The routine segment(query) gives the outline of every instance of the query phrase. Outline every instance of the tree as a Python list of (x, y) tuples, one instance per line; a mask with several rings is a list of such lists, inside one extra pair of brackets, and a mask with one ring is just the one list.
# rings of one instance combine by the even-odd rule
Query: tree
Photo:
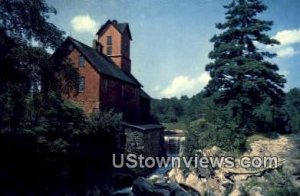
[(268, 97), (271, 101), (270, 107), (280, 107), (284, 98), (283, 88), (286, 81), (283, 76), (277, 73), (278, 66), (268, 61), (269, 58), (272, 58), (277, 55), (257, 48), (257, 43), (264, 45), (270, 45), (279, 44), (279, 42), (269, 37), (266, 32), (270, 30), (273, 23), (272, 21), (261, 20), (256, 16), (268, 8), (259, 0), (235, 0), (227, 6), (223, 7), (227, 9), (225, 22), (216, 24), (216, 28), (222, 31), (219, 35), (215, 35), (211, 40), (214, 44), (214, 49), (209, 54), (209, 58), (213, 59), (212, 63), (206, 65), (206, 71), (209, 71), (212, 78), (206, 88), (207, 95), (212, 98), (217, 105), (221, 107), (228, 107), (228, 113), (229, 119), (234, 120), (239, 126), (239, 130), (243, 130), (247, 132), (257, 129), (256, 122), (255, 109), (261, 105)]
[(74, 91), (77, 85), (78, 73), (68, 60), (58, 54), (52, 57), (46, 49), (55, 50), (64, 40), (63, 33), (54, 25), (47, 21), (49, 16), (56, 13), (55, 9), (49, 6), (42, 0), (0, 0), (0, 116), (0, 194), (5, 195), (9, 194), (18, 195), (85, 195), (87, 190), (97, 185), (96, 189), (101, 189), (112, 175), (110, 158), (112, 152), (115, 152), (117, 147), (115, 138), (124, 139), (120, 135), (122, 117), (112, 112), (100, 112), (88, 118), (80, 106), (66, 99), (62, 95)]
[(152, 112), (155, 117), (161, 122), (165, 123), (174, 122), (183, 122), (187, 124), (188, 124), (192, 121), (197, 120), (204, 117), (203, 116), (204, 104), (203, 92), (200, 92), (190, 98), (186, 96), (181, 96), (180, 99), (173, 97), (174, 98), (153, 99), (151, 104), (152, 108)]
[(164, 98), (160, 100), (154, 99), (152, 102), (152, 109), (151, 109), (153, 113), (157, 118), (159, 121), (164, 122), (176, 122), (180, 120), (180, 119), (184, 114), (184, 106), (185, 102), (184, 99), (186, 98), (180, 99), (174, 97), (169, 99), (165, 98)]
[[(57, 64), (50, 59), (50, 55), (46, 49), (56, 49), (62, 42), (64, 38), (63, 33), (54, 25), (47, 20), (51, 14), (55, 14), (56, 10), (52, 7), (48, 6), (43, 0), (24, 0), (20, 1), (12, 0), (2, 0), (0, 4), (0, 70), (0, 128), (15, 129), (19, 126), (25, 114), (26, 99), (35, 93), (39, 92), (44, 95), (44, 101), (47, 102), (47, 98), (50, 92), (57, 92), (58, 96), (64, 89), (61, 82), (64, 80), (68, 81), (69, 87), (73, 88), (77, 82), (78, 75), (76, 70), (69, 66), (65, 66), (66, 63)], [(37, 105), (36, 109), (41, 109)]]
[(288, 120), (287, 127), (288, 125), (288, 131), (293, 132), (300, 132), (300, 89), (298, 88), (293, 88), (286, 94), (286, 98), (284, 107)]
[[(42, 0), (1, 0), (0, 5), (0, 127), (0, 136), (1, 146), (0, 155), (3, 159), (0, 164), (1, 182), (0, 192), (4, 194), (8, 191), (15, 190), (14, 195), (20, 189), (19, 195), (25, 194), (28, 190), (43, 193), (54, 183), (62, 182), (64, 175), (62, 171), (66, 160), (69, 156), (78, 152), (78, 138), (85, 130), (85, 116), (82, 110), (76, 106), (63, 100), (61, 94), (75, 88), (78, 76), (77, 70), (68, 65), (67, 61), (58, 64), (47, 51), (47, 49), (54, 50), (62, 43), (64, 33), (47, 20), (51, 14), (55, 14), (56, 10), (48, 5)], [(63, 87), (66, 80), (69, 84), (69, 88)], [(33, 177), (29, 181), (28, 176)]]

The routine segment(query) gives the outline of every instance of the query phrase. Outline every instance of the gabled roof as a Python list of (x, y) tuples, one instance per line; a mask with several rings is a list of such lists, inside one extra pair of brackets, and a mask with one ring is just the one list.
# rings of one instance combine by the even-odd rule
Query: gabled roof
[(108, 20), (104, 25), (102, 25), (96, 34), (97, 35), (101, 35), (106, 27), (111, 24), (112, 25), (122, 34), (126, 31), (127, 28), (128, 31), (130, 40), (132, 40), (132, 38), (128, 23), (119, 23), (115, 20), (111, 21), (112, 20)]
[(148, 99), (152, 99), (151, 98), (142, 88), (141, 90), (141, 97)]
[(123, 125), (128, 127), (135, 128), (142, 131), (149, 131), (154, 130), (161, 129), (161, 130), (165, 128), (163, 125), (159, 124), (135, 124), (123, 123)]
[(90, 47), (71, 37), (68, 37), (62, 45), (62, 46), (67, 44), (65, 43), (71, 42), (81, 53), (87, 60), (95, 69), (95, 70), (101, 74), (103, 74), (133, 85), (135, 86), (142, 87), (142, 86), (135, 77), (131, 74), (127, 73), (115, 65), (113, 61), (103, 54), (101, 54), (94, 49)]

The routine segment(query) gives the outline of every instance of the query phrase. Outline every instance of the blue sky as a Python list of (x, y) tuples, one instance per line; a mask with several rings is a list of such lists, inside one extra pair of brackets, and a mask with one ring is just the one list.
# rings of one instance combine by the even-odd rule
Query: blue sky
[[(66, 34), (71, 36), (91, 46), (91, 44), (99, 27), (109, 19), (116, 19), (120, 22), (128, 22), (130, 26), (133, 39), (131, 46), (132, 72), (140, 81), (144, 86), (145, 90), (154, 98), (171, 97), (185, 95), (191, 96), (201, 91), (209, 79), (208, 75), (204, 70), (205, 65), (211, 61), (208, 58), (208, 54), (212, 49), (212, 45), (209, 41), (214, 34), (219, 33), (215, 27), (215, 23), (224, 21), (224, 13), (226, 10), (221, 6), (232, 1), (226, 0), (71, 0), (47, 0), (48, 4), (54, 6), (58, 11), (57, 15), (51, 17), (50, 21), (66, 32)], [(270, 8), (260, 16), (261, 18), (274, 21), (273, 29), (269, 33), (269, 35), (278, 39), (283, 44), (279, 47), (267, 49), (278, 53), (278, 57), (272, 60), (278, 64), (280, 69), (280, 73), (285, 74), (288, 81), (286, 85), (286, 90), (295, 87), (300, 87), (300, 19), (299, 15), (300, 5), (300, 0), (262, 0)]]

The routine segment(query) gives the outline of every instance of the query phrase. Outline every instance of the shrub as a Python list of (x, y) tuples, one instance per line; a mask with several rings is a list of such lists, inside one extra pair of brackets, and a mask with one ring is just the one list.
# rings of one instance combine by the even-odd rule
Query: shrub
[(246, 136), (238, 130), (234, 123), (228, 123), (222, 127), (213, 125), (209, 123), (203, 121), (196, 126), (192, 127), (187, 131), (186, 140), (185, 144), (186, 154), (190, 155), (194, 154), (196, 150), (215, 146), (219, 147), (223, 150), (233, 152), (241, 152), (246, 150), (247, 148)]
[(264, 192), (265, 190), (265, 195), (270, 196), (275, 196), (280, 195), (284, 196), (293, 195), (298, 195), (299, 193), (298, 191), (293, 185), (289, 178), (290, 178), (290, 174), (285, 170), (282, 168), (281, 168), (278, 170), (273, 172), (266, 176), (267, 181), (266, 184), (262, 185), (265, 187)]
[(291, 89), (286, 95), (286, 99), (285, 102), (284, 109), (286, 113), (287, 123), (288, 124), (287, 128), (289, 132), (300, 132), (300, 89), (298, 88), (293, 88), (295, 89)]
[(101, 157), (101, 159), (108, 159), (110, 166), (111, 164), (111, 159), (113, 152), (119, 151), (120, 143), (120, 138), (122, 134), (122, 115), (118, 113), (114, 113), (112, 109), (107, 111), (103, 110), (98, 111), (100, 112), (93, 113), (90, 117), (88, 131), (87, 139), (86, 140), (88, 145), (90, 149), (86, 153), (94, 152), (94, 157)]
[(92, 114), (90, 118), (89, 127), (90, 131), (91, 131), (95, 134), (102, 132), (103, 133), (109, 133), (113, 134), (114, 131), (120, 131), (122, 128), (121, 124), (122, 120), (122, 114), (118, 113), (114, 113), (114, 111), (112, 110), (105, 111), (101, 110), (97, 112)]

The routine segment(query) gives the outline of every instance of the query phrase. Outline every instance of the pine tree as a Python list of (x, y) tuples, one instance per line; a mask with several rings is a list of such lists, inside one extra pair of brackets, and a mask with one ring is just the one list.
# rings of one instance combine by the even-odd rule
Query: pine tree
[(247, 129), (255, 129), (255, 111), (267, 98), (271, 99), (271, 107), (279, 107), (284, 97), (283, 87), (286, 81), (283, 75), (278, 74), (278, 66), (268, 61), (272, 58), (276, 56), (276, 54), (261, 50), (256, 46), (259, 44), (265, 46), (279, 44), (278, 41), (269, 37), (266, 32), (270, 30), (273, 22), (259, 19), (257, 16), (268, 8), (259, 0), (235, 0), (224, 8), (228, 10), (225, 14), (226, 22), (216, 24), (216, 28), (222, 31), (219, 35), (215, 35), (211, 40), (214, 44), (214, 49), (209, 54), (209, 58), (213, 59), (212, 63), (206, 65), (206, 71), (209, 71), (212, 79), (206, 87), (206, 91), (209, 96), (213, 98), (214, 102), (218, 105), (224, 107), (229, 108), (230, 114), (229, 119), (236, 121), (240, 127)]

